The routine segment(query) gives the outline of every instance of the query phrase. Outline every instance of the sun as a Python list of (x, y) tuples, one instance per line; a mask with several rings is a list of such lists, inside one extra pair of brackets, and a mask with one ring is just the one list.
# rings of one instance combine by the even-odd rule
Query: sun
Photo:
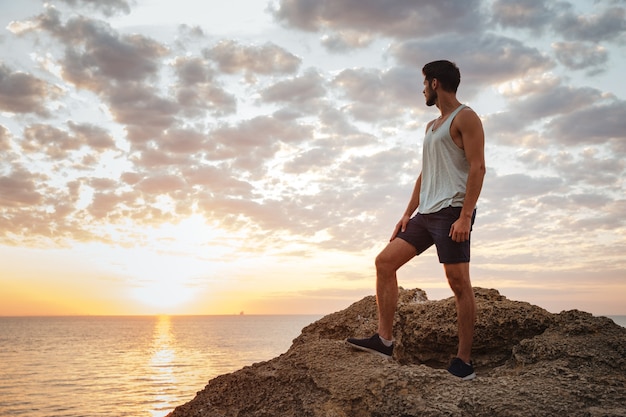
[(127, 260), (125, 267), (128, 274), (127, 282), (132, 299), (158, 313), (167, 313), (176, 308), (182, 308), (193, 299), (202, 281), (202, 277), (209, 265), (205, 262), (200, 262), (192, 256), (187, 257), (180, 254), (154, 251), (150, 249), (134, 249), (129, 254), (131, 259)]
[(158, 313), (168, 313), (172, 311), (184, 311), (186, 306), (199, 295), (218, 269), (220, 252), (215, 247), (215, 241), (219, 241), (220, 231), (206, 225), (202, 219), (196, 216), (183, 220), (176, 224), (166, 223), (154, 228), (141, 230), (142, 240), (150, 243), (137, 247), (127, 247), (119, 250), (115, 259), (116, 269), (125, 277), (130, 297), (142, 306)]
[(172, 313), (174, 309), (180, 308), (194, 299), (195, 292), (193, 288), (187, 287), (176, 282), (171, 282), (163, 281), (159, 282), (149, 283), (145, 286), (139, 286), (132, 289), (131, 294), (134, 299), (144, 305), (160, 313)]

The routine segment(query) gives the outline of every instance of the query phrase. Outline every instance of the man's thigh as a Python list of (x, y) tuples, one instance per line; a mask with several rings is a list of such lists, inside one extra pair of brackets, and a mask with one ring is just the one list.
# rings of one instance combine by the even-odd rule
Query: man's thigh
[(435, 242), (431, 233), (428, 228), (427, 219), (428, 215), (423, 215), (419, 213), (409, 220), (405, 232), (399, 231), (396, 237), (401, 239), (410, 244), (414, 250), (414, 255), (418, 255), (420, 254), (432, 246)]
[(414, 246), (404, 240), (399, 238), (395, 238), (390, 242), (387, 245), (380, 253), (376, 259), (377, 266), (385, 266), (390, 269), (396, 270), (416, 256), (416, 251)]
[[(459, 217), (461, 211), (461, 207), (449, 207), (439, 211), (439, 212), (428, 215), (428, 229), (435, 243), (440, 263), (445, 264), (450, 264), (470, 262), (470, 242), (471, 236), (467, 241), (461, 242), (455, 242), (450, 236), (450, 230), (452, 225)], [(471, 222), (473, 226), (475, 215), (475, 211)]]

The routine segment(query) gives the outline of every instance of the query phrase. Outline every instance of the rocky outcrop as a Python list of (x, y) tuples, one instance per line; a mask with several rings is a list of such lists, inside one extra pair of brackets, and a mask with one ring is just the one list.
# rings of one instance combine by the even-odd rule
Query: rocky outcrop
[(445, 366), (456, 351), (456, 314), (453, 298), (430, 302), (422, 290), (401, 290), (395, 325), (396, 349), (392, 360), (350, 349), (343, 341), (350, 336), (369, 336), (376, 331), (376, 305), (374, 296), (367, 297), (344, 310), (329, 315), (306, 327), (287, 352), (278, 357), (214, 379), (190, 402), (176, 408), (168, 417), (343, 417), (478, 416), (626, 416), (626, 330), (607, 319), (576, 310), (553, 314), (528, 303), (508, 300), (496, 291), (476, 288), (478, 314), (473, 356), (478, 378), (468, 382), (461, 381), (447, 373)]

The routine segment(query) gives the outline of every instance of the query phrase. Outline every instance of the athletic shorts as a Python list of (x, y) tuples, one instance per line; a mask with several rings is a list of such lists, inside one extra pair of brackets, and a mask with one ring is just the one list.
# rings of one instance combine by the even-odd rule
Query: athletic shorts
[[(434, 244), (436, 247), (440, 263), (445, 264), (464, 263), (470, 261), (470, 240), (458, 243), (452, 240), (449, 234), (451, 225), (460, 217), (461, 207), (453, 207), (451, 206), (434, 213), (428, 214), (421, 214), (419, 213), (409, 220), (405, 232), (399, 231), (396, 237), (400, 238), (414, 246), (418, 255), (423, 252)], [(474, 210), (471, 222), (473, 226), (476, 214), (476, 210)]]

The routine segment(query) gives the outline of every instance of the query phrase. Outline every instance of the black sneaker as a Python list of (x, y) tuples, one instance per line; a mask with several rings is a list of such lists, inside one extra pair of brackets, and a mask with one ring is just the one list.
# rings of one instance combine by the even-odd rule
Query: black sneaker
[(345, 342), (352, 347), (364, 351), (377, 354), (387, 358), (391, 358), (393, 353), (393, 344), (388, 347), (384, 345), (379, 336), (377, 332), (372, 337), (363, 339), (350, 338)]
[(457, 357), (455, 357), (451, 362), (448, 368), (448, 372), (455, 376), (460, 378), (463, 380), (473, 380), (476, 376), (473, 366), (472, 362), (469, 364), (465, 363), (464, 361)]

